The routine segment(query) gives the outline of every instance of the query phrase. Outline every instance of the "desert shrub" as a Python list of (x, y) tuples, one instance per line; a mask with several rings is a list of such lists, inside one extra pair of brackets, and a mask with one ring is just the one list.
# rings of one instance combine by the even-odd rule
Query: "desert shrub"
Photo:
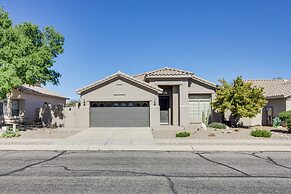
[(268, 138), (272, 136), (272, 133), (270, 131), (264, 130), (256, 129), (251, 131), (251, 136), (257, 137), (261, 137)]
[(278, 128), (281, 124), (281, 119), (278, 117), (277, 117), (273, 119), (273, 127)]
[(214, 122), (210, 124), (209, 123), (209, 127), (219, 129), (226, 129), (227, 127), (228, 126), (222, 123)]
[(187, 131), (182, 131), (177, 133), (176, 132), (176, 137), (187, 137), (191, 135), (191, 133)]
[(288, 131), (289, 130), (291, 130), (291, 119), (290, 119), (286, 121)]
[(1, 137), (5, 138), (9, 138), (18, 137), (22, 135), (17, 131), (14, 131), (10, 129), (9, 129), (5, 131), (4, 131), (1, 136)]
[(279, 118), (283, 121), (291, 120), (291, 110), (287, 111), (286, 111), (279, 113)]

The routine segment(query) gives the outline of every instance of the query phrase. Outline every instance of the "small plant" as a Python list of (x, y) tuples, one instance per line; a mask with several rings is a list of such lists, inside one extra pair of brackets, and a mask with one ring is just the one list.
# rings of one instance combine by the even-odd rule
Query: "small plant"
[(273, 127), (278, 128), (281, 124), (281, 119), (278, 117), (277, 117), (273, 119)]
[(203, 123), (207, 126), (209, 123), (209, 118), (208, 117), (210, 113), (209, 114), (209, 109), (206, 114), (203, 110), (202, 115), (202, 123)]
[(176, 132), (176, 137), (187, 137), (191, 135), (191, 133), (187, 131), (182, 131), (177, 133)]
[(225, 129), (228, 127), (226, 125), (222, 123), (215, 122), (210, 124), (209, 123), (209, 127), (219, 129)]
[(212, 137), (214, 137), (217, 136), (213, 133), (211, 133), (207, 136)]
[(5, 131), (4, 131), (1, 136), (1, 137), (5, 138), (9, 138), (18, 137), (22, 135), (17, 131), (14, 131), (10, 129), (9, 129)]
[(251, 136), (257, 137), (261, 137), (268, 138), (272, 136), (272, 133), (270, 131), (264, 130), (256, 129), (251, 131)]
[(288, 130), (291, 131), (291, 119), (290, 119), (286, 121), (287, 127)]

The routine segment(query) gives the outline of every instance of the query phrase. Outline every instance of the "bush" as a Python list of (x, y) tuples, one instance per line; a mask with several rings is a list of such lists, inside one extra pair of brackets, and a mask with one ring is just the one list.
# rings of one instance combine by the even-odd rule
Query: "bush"
[(13, 130), (9, 129), (5, 131), (4, 131), (1, 136), (1, 137), (5, 138), (9, 138), (18, 137), (22, 135), (18, 132), (16, 131), (15, 133)]
[(187, 131), (182, 131), (177, 133), (176, 132), (176, 137), (187, 137), (191, 135), (191, 133)]
[(291, 110), (287, 111), (286, 111), (279, 113), (279, 118), (283, 121), (291, 120)]
[(261, 137), (268, 138), (272, 136), (272, 133), (270, 131), (264, 130), (256, 129), (251, 131), (251, 136), (257, 137)]
[(222, 123), (219, 123), (215, 122), (210, 124), (209, 123), (209, 127), (219, 129), (226, 129), (227, 127), (228, 126)]
[(291, 119), (287, 120), (286, 125), (287, 123), (287, 129), (290, 130), (291, 130)]

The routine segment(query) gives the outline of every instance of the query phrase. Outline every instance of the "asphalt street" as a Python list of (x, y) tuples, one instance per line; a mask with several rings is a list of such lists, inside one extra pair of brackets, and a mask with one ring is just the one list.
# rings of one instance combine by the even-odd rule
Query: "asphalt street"
[(291, 152), (286, 152), (168, 152), (140, 151), (106, 151), (100, 152), (74, 151), (0, 151), (0, 193), (47, 193), (291, 193)]

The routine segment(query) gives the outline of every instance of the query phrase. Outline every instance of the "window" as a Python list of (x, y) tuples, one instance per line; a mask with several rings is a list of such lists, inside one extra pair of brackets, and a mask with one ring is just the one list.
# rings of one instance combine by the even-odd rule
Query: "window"
[(0, 115), (3, 115), (4, 111), (3, 113), (4, 107), (3, 109), (4, 103), (2, 102), (0, 102)]
[(149, 102), (147, 101), (94, 101), (90, 102), (90, 107), (94, 108), (103, 107), (149, 107)]
[(12, 100), (12, 116), (19, 116), (19, 100)]
[(193, 122), (201, 122), (203, 113), (203, 111), (205, 115), (209, 115), (211, 110), (211, 106), (210, 103), (211, 99), (210, 95), (189, 95), (189, 107), (190, 121)]

